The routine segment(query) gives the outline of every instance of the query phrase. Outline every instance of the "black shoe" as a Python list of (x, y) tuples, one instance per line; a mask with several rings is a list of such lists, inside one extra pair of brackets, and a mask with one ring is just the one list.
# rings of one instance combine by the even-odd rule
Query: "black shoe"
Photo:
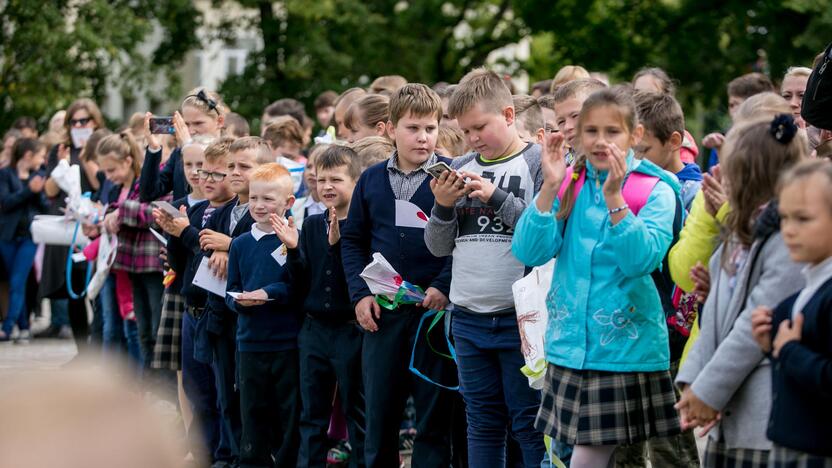
[(47, 328), (33, 335), (34, 339), (49, 338), (56, 338), (60, 332), (60, 327), (55, 326), (50, 324)]

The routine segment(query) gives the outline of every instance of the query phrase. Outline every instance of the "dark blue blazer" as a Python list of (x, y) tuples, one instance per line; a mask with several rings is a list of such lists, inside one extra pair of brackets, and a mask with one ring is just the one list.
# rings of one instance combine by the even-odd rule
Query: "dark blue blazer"
[[(385, 258), (405, 280), (424, 289), (434, 287), (447, 296), (450, 288), (452, 257), (439, 258), (432, 255), (426, 246), (424, 239), (424, 229), (395, 226), (395, 197), (389, 179), (386, 160), (369, 167), (361, 176), (354, 190), (347, 220), (342, 231), (341, 242), (341, 252), (345, 276), (348, 282), (350, 297), (353, 304), (371, 293), (360, 274), (371, 261), (373, 252), (380, 252)], [(431, 213), (435, 198), (429, 187), (430, 176), (423, 182), (409, 201), (417, 206), (426, 214)], [(440, 160), (450, 164), (450, 159), (440, 158)]]
[[(800, 451), (826, 457), (832, 457), (832, 372), (832, 280), (828, 280), (809, 301), (802, 311), (804, 318), (801, 340), (789, 342), (781, 348), (778, 358), (772, 358), (772, 407), (766, 435), (776, 444)], [(774, 311), (772, 332), (777, 331), (781, 322), (790, 318), (797, 293), (782, 302)]]
[[(30, 190), (27, 182), (21, 181), (15, 168), (7, 167), (0, 170), (0, 241), (12, 241), (18, 236), (18, 227), (21, 222), (29, 227), (35, 215), (47, 213), (49, 206), (48, 201), (44, 192), (35, 193)], [(26, 237), (31, 239), (31, 234), (27, 229)], [(32, 176), (37, 175), (43, 177), (43, 173), (33, 173)]]
[(172, 152), (164, 167), (160, 169), (162, 151), (152, 153), (147, 149), (140, 176), (140, 200), (145, 203), (154, 201), (173, 191), (173, 199), (177, 200), (188, 195), (189, 191), (185, 175), (180, 149), (176, 148)]

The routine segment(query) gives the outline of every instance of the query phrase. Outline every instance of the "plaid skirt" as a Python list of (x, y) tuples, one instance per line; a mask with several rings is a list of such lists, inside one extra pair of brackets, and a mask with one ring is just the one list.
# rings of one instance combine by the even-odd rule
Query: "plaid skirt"
[(561, 442), (572, 445), (611, 445), (630, 444), (656, 437), (667, 437), (681, 433), (679, 418), (675, 409), (676, 397), (669, 371), (620, 373), (588, 370), (581, 371), (557, 366), (550, 363), (545, 377), (541, 404), (535, 423), (537, 429)]
[(832, 468), (832, 457), (823, 457), (791, 449), (780, 445), (774, 444), (769, 456), (769, 467), (774, 468)]
[(718, 442), (710, 438), (708, 438), (702, 461), (702, 468), (767, 468), (769, 465), (769, 450), (744, 449), (742, 448), (734, 449), (728, 449), (723, 440)]
[(163, 306), (151, 364), (151, 368), (173, 370), (177, 371), (181, 369), (181, 360), (180, 356), (181, 346), (181, 325), (185, 308), (185, 301), (183, 296), (166, 292), (163, 296)]

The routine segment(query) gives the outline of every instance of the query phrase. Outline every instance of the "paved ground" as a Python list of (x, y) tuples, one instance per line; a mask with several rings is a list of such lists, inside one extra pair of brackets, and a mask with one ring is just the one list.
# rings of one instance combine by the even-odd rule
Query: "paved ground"
[[(21, 372), (28, 372), (49, 371), (58, 369), (73, 358), (77, 352), (73, 339), (32, 339), (28, 345), (21, 345), (8, 342), (0, 342), (0, 380), (7, 376)], [(33, 323), (33, 330), (40, 330), (47, 325), (49, 319), (45, 317)]]

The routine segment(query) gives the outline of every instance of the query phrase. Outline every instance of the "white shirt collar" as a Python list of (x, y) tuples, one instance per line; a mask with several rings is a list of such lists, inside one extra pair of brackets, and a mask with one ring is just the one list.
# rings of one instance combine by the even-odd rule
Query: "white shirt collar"
[(824, 283), (832, 277), (832, 256), (819, 264), (813, 266), (807, 265), (802, 269), (802, 273), (806, 279), (806, 285), (799, 293), (794, 303), (792, 311), (792, 318), (798, 313), (802, 313), (804, 308)]
[(251, 229), (251, 233), (252, 235), (255, 239), (257, 241), (261, 240), (264, 236), (271, 235), (275, 235), (275, 233), (273, 232), (267, 232), (262, 230), (257, 227), (257, 223), (253, 223)]

